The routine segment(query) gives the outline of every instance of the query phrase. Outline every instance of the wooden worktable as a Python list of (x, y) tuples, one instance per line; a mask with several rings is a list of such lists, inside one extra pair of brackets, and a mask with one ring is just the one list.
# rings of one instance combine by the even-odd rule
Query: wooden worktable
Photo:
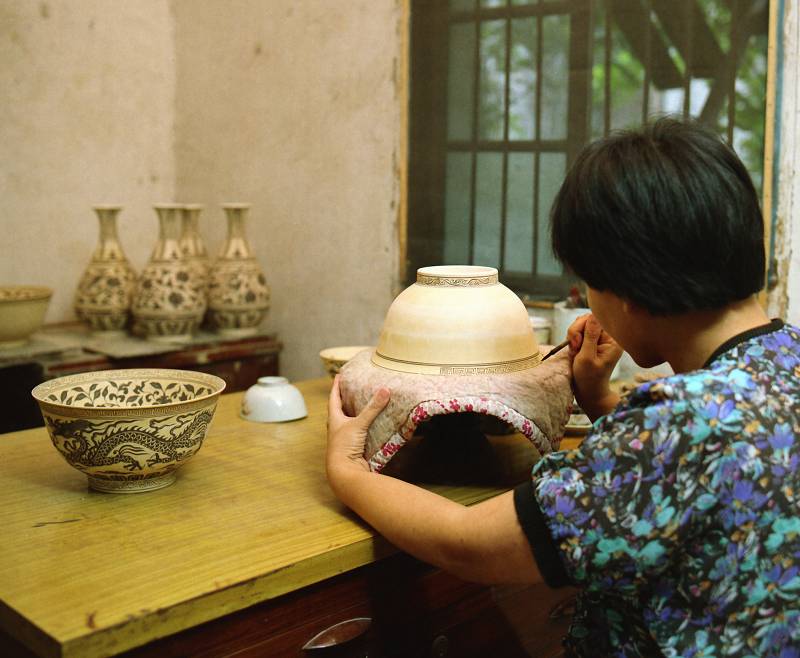
[[(97, 656), (115, 654), (373, 562), (397, 551), (347, 510), (332, 495), (324, 475), (326, 404), (331, 381), (327, 378), (300, 383), (310, 414), (307, 419), (281, 424), (254, 424), (237, 417), (242, 393), (223, 395), (206, 440), (198, 454), (178, 471), (177, 483), (159, 491), (129, 495), (89, 492), (85, 476), (69, 466), (52, 446), (44, 428), (0, 435), (0, 629), (42, 656)], [(425, 485), (466, 505), (490, 497), (509, 487)]]

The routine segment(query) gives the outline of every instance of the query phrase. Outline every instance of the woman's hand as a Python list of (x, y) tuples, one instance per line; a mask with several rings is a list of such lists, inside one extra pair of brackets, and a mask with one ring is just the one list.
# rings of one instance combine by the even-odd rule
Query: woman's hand
[(573, 371), (573, 387), (576, 400), (592, 421), (610, 412), (619, 402), (619, 396), (610, 389), (610, 377), (615, 366), (622, 354), (622, 348), (605, 332), (593, 314), (586, 314), (575, 320), (570, 326), (567, 332)]
[(391, 392), (385, 388), (379, 389), (372, 397), (369, 403), (357, 417), (349, 417), (343, 413), (338, 374), (334, 381), (329, 399), (328, 438), (326, 461), (328, 478), (335, 492), (346, 475), (354, 470), (369, 472), (369, 467), (363, 456), (369, 428), (375, 419), (387, 405)]

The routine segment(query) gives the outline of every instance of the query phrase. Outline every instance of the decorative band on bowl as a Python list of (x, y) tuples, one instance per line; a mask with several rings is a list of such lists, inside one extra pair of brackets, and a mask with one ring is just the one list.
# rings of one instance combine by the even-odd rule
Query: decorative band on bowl
[(417, 269), (416, 283), (420, 285), (448, 287), (470, 287), (494, 285), (499, 283), (498, 270), (492, 267), (478, 266), (431, 266)]
[(0, 286), (0, 302), (14, 302), (50, 299), (53, 293), (53, 289), (43, 286), (12, 285), (8, 286)]
[(417, 374), (444, 375), (478, 375), (511, 373), (531, 368), (541, 363), (541, 353), (510, 361), (478, 364), (443, 364), (414, 362), (385, 356), (376, 351), (373, 354), (371, 360), (373, 364), (389, 370)]

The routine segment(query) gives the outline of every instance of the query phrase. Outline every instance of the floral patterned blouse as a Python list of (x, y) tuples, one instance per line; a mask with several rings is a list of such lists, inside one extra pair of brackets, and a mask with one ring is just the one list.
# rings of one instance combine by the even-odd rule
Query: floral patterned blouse
[(800, 329), (776, 321), (731, 339), (716, 352), (702, 369), (644, 384), (627, 395), (611, 414), (599, 419), (578, 449), (550, 454), (534, 466), (532, 480), (514, 491), (517, 512), (545, 580), (550, 586), (578, 585), (582, 590), (565, 644), (576, 656), (800, 657), (800, 353)]

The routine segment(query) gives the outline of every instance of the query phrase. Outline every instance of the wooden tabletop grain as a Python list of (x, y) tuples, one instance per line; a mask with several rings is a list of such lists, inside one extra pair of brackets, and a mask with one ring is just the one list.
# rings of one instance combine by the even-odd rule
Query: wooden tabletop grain
[[(223, 395), (206, 439), (199, 453), (179, 470), (176, 484), (164, 489), (133, 495), (107, 494), (88, 491), (86, 477), (69, 466), (54, 449), (44, 427), (0, 436), (0, 627), (42, 655), (86, 658), (117, 653), (353, 569), (397, 551), (338, 502), (331, 493), (324, 474), (326, 406), (331, 380), (327, 378), (298, 383), (310, 411), (307, 419), (281, 424), (254, 424), (238, 418), (242, 393)], [(460, 503), (471, 504), (507, 490), (514, 482), (483, 485), (423, 484)], [(517, 478), (529, 471), (532, 447), (518, 435), (499, 439), (498, 464), (512, 465)]]

